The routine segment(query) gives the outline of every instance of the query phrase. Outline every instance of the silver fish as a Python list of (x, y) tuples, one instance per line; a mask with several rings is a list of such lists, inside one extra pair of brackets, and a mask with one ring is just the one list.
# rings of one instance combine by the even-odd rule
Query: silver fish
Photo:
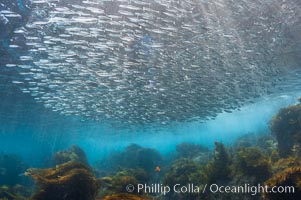
[[(25, 35), (28, 52), (20, 56), (20, 63), (16, 63), (24, 80), (15, 80), (15, 84), (25, 93), (30, 93), (40, 102), (53, 111), (68, 115), (79, 115), (84, 118), (138, 125), (149, 124), (167, 124), (173, 122), (197, 120), (202, 121), (211, 119), (224, 112), (231, 112), (261, 96), (271, 93), (282, 75), (288, 72), (288, 68), (297, 68), (301, 42), (299, 31), (301, 15), (299, 11), (301, 5), (297, 1), (289, 0), (280, 2), (276, 0), (264, 1), (202, 0), (198, 1), (190, 0), (181, 1), (175, 0), (95, 0), (91, 1), (85, 0), (58, 1), (50, 0), (33, 0), (33, 10), (27, 24), (16, 35)], [(0, 13), (4, 16), (15, 13)], [(15, 67), (12, 63), (6, 67)]]

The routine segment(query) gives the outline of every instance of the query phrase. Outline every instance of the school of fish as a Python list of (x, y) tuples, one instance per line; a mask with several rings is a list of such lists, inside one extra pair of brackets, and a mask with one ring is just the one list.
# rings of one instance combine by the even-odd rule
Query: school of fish
[[(273, 92), (282, 75), (299, 65), (300, 43), (296, 43), (296, 37), (300, 39), (301, 3), (297, 0), (181, 0), (31, 0), (31, 16), (26, 25), (15, 30), (15, 38), (25, 37), (27, 51), (19, 56), (19, 62), (9, 63), (7, 67), (16, 68), (21, 77), (13, 81), (24, 93), (29, 93), (35, 100), (51, 110), (67, 115), (76, 115), (91, 119), (132, 124), (150, 124), (155, 123), (164, 124), (194, 120), (204, 121), (216, 117), (218, 113), (230, 112), (259, 97)], [(12, 18), (19, 18), (18, 14), (10, 11), (1, 11), (1, 20), (5, 22)], [(10, 47), (17, 50), (21, 48), (13, 38)]]

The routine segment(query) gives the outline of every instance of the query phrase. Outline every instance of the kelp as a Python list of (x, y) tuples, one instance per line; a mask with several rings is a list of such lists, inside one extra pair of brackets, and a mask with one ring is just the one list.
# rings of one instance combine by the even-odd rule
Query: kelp
[(150, 198), (137, 195), (130, 194), (124, 193), (119, 193), (121, 194), (116, 194), (108, 195), (101, 199), (96, 199), (99, 200), (151, 200)]
[(282, 157), (287, 157), (292, 155), (296, 153), (301, 153), (300, 151), (301, 137), (301, 103), (300, 103), (296, 105), (292, 105), (286, 108), (282, 108), (278, 113), (276, 116), (274, 116), (271, 122), (271, 130), (272, 134), (276, 137), (278, 144), (279, 155)]
[(263, 153), (258, 147), (251, 147), (247, 148), (243, 148), (239, 149), (236, 153), (234, 164), (234, 172), (233, 176), (251, 176), (255, 177), (255, 181), (257, 182), (261, 182), (267, 179), (270, 175), (271, 168), (271, 164), (269, 158), (265, 155)]
[[(274, 187), (280, 188), (278, 187), (280, 187), (284, 189), (284, 191), (282, 192), (276, 192), (278, 193), (270, 192), (264, 193), (263, 197), (267, 200), (300, 200), (301, 198), (301, 167), (289, 167), (282, 171), (277, 173), (272, 177), (265, 182), (265, 186), (266, 184), (270, 190)], [(293, 187), (294, 189), (291, 188)]]
[(74, 145), (69, 148), (69, 149), (56, 152), (53, 157), (53, 161), (54, 165), (59, 165), (70, 161), (77, 162), (81, 162), (85, 164), (88, 164), (87, 158), (85, 152), (79, 147), (75, 145)]
[(92, 173), (89, 167), (82, 163), (71, 162), (67, 162), (54, 168), (42, 169), (29, 169), (26, 173), (26, 175), (30, 175), (35, 181), (38, 188), (32, 198), (32, 200), (94, 200), (96, 196), (99, 187), (99, 183)]

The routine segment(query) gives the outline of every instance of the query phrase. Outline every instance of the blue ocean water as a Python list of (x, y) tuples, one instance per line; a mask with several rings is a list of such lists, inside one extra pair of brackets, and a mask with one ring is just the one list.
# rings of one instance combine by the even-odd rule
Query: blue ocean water
[(216, 119), (208, 121), (204, 123), (192, 122), (181, 123), (171, 126), (167, 126), (157, 130), (140, 127), (129, 129), (119, 128), (93, 121), (82, 121), (81, 117), (67, 116), (63, 116), (52, 112), (32, 100), (30, 95), (23, 94), (19, 91), (13, 91), (9, 84), (5, 84), (6, 91), (2, 89), (1, 110), (1, 150), (5, 152), (17, 153), (23, 157), (27, 162), (38, 166), (42, 164), (44, 160), (58, 150), (64, 149), (72, 144), (76, 144), (85, 149), (89, 160), (93, 163), (113, 151), (120, 150), (133, 143), (143, 146), (157, 149), (163, 154), (167, 154), (175, 150), (175, 145), (185, 142), (199, 143), (213, 149), (214, 142), (217, 141), (227, 144), (231, 144), (239, 137), (249, 133), (261, 134), (265, 134), (269, 133), (269, 127), (272, 117), (277, 113), (279, 109), (289, 105), (297, 103), (297, 99), (301, 94), (297, 91), (284, 95), (277, 95), (266, 98), (260, 99), (255, 103), (242, 107), (240, 111), (235, 111), (231, 113), (223, 113), (218, 115)]
[[(75, 145), (85, 152), (89, 165), (94, 167), (95, 176), (101, 179), (123, 170), (128, 170), (128, 165), (120, 166), (114, 159), (133, 148), (132, 144), (139, 145), (137, 152), (145, 150), (157, 152), (163, 158), (161, 163), (152, 163), (143, 156), (139, 158), (139, 167), (151, 174), (151, 181), (164, 184), (173, 169), (177, 164), (180, 144), (196, 144), (206, 149), (205, 153), (212, 162), (206, 160), (205, 166), (200, 160), (204, 152), (198, 152), (196, 157), (183, 156), (190, 161), (209, 168), (218, 158), (220, 151), (218, 144), (223, 144), (232, 158), (238, 160), (239, 154), (238, 141), (245, 137), (251, 145), (261, 138), (268, 137), (265, 142), (271, 144), (272, 151), (265, 152), (265, 147), (259, 147), (270, 164), (281, 159), (282, 146), (278, 145), (281, 138), (271, 127), (279, 111), (292, 105), (299, 105), (301, 93), (300, 66), (301, 38), (298, 34), (301, 29), (300, 4), (296, 1), (265, 3), (265, 8), (274, 11), (281, 7), (281, 15), (273, 14), (267, 16), (261, 12), (259, 2), (255, 5), (249, 2), (236, 11), (232, 1), (220, 1), (223, 3), (202, 2), (195, 5), (194, 1), (188, 1), (186, 5), (173, 0), (168, 5), (163, 1), (100, 1), (61, 1), (0, 0), (0, 185), (24, 184), (25, 171), (29, 168), (43, 168), (55, 166), (53, 161), (56, 154)], [(299, 128), (300, 120), (297, 115), (285, 128), (297, 127), (292, 141), (288, 141), (289, 156), (300, 159)], [(14, 181), (6, 183), (3, 177), (10, 173), (5, 163), (7, 158), (22, 164)], [(152, 174), (155, 168), (159, 172), (162, 163), (165, 174), (161, 176)], [(247, 20), (241, 15), (241, 21), (233, 23), (242, 12), (252, 16)], [(253, 15), (246, 11), (258, 12), (261, 16), (253, 23)], [(233, 14), (222, 11), (226, 4)], [(98, 165), (102, 162), (115, 170)], [(293, 131), (283, 134), (289, 138)], [(204, 32), (200, 34), (197, 29), (201, 27)], [(235, 167), (237, 160), (229, 162)], [(156, 23), (162, 23), (162, 27), (156, 27)], [(26, 184), (34, 186), (28, 179)], [(181, 199), (177, 195), (170, 199)], [(182, 15), (173, 16), (176, 11)], [(139, 11), (145, 11), (146, 17)], [(269, 45), (265, 49), (260, 45)], [(227, 30), (232, 25), (235, 29)], [(107, 188), (99, 190), (108, 192)], [(249, 149), (248, 143), (244, 148)]]

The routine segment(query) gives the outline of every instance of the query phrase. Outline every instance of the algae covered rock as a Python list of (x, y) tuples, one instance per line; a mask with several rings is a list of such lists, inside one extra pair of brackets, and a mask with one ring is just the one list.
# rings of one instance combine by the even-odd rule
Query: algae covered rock
[(0, 200), (27, 200), (30, 195), (30, 190), (25, 187), (21, 185), (10, 186), (2, 185), (4, 186), (0, 186)]
[(197, 144), (196, 144), (184, 142), (185, 143), (181, 143), (176, 146), (176, 150), (178, 155), (178, 157), (191, 158), (193, 158), (197, 156), (201, 153), (203, 152), (207, 152), (209, 151), (208, 148), (201, 146), (203, 145)]
[[(285, 189), (288, 190), (282, 193), (264, 193), (263, 197), (265, 198), (263, 199), (274, 200), (278, 200), (283, 199), (294, 200), (301, 199), (301, 160), (299, 157), (293, 156), (288, 156), (290, 157), (283, 158), (273, 163), (271, 172), (272, 171), (273, 175), (272, 175), (265, 181), (264, 185), (266, 185), (270, 188), (274, 187), (275, 186), (280, 187)], [(294, 187), (294, 192), (292, 192), (292, 188), (290, 187)]]
[(188, 159), (180, 159), (176, 161), (175, 161), (167, 172), (164, 178), (164, 182), (168, 185), (182, 184), (186, 184), (190, 181), (200, 183), (200, 181), (203, 178), (201, 173), (202, 167), (193, 161)]
[[(123, 193), (119, 193), (121, 194), (116, 194), (108, 195), (101, 199), (101, 200), (152, 200), (149, 198), (140, 196), (131, 194)], [(99, 200), (100, 200), (100, 199), (96, 199)]]
[(213, 160), (208, 163), (204, 169), (205, 178), (208, 184), (215, 183), (223, 183), (229, 181), (231, 174), (231, 169), (230, 164), (231, 166), (232, 161), (227, 150), (223, 144), (215, 141), (215, 145), (214, 156)]
[(57, 165), (65, 163), (70, 161), (77, 162), (81, 162), (85, 164), (88, 164), (87, 158), (85, 152), (79, 147), (75, 145), (71, 146), (70, 148), (71, 149), (59, 151), (53, 156), (53, 161), (55, 165)]
[(275, 138), (272, 135), (263, 133), (248, 133), (238, 138), (233, 145), (232, 149), (235, 151), (238, 151), (243, 148), (256, 147), (260, 148), (260, 150), (264, 152), (269, 154), (276, 150), (277, 148), (277, 142)]
[[(196, 186), (202, 187), (204, 183), (204, 177), (202, 171), (202, 166), (191, 160), (182, 158), (182, 159), (177, 160), (175, 161), (167, 172), (163, 180), (163, 185), (166, 185), (172, 187), (177, 184), (184, 185), (188, 185), (186, 184), (192, 183)], [(172, 192), (165, 195), (168, 199), (189, 200), (194, 200), (199, 199), (200, 195), (201, 194), (193, 193), (176, 193)]]
[(288, 157), (277, 160), (277, 162), (274, 162), (272, 166), (272, 173), (275, 174), (284, 170), (288, 168), (297, 167), (301, 166), (301, 162), (300, 158), (299, 158), (295, 156), (292, 156)]
[(291, 155), (300, 148), (301, 142), (301, 103), (298, 103), (300, 104), (290, 106), (286, 108), (281, 109), (276, 116), (272, 119), (271, 124), (271, 130), (272, 134), (276, 137), (278, 144), (279, 155), (282, 157), (286, 157)]
[(97, 164), (98, 168), (103, 170), (110, 171), (118, 171), (120, 168), (125, 169), (142, 169), (151, 174), (153, 173), (156, 166), (160, 166), (162, 163), (162, 157), (160, 153), (154, 149), (150, 148), (145, 148), (140, 146), (136, 144), (132, 144), (127, 147), (126, 147), (124, 151), (116, 153), (106, 159), (103, 160)]
[[(110, 177), (103, 177), (101, 180), (101, 181), (106, 189), (106, 193), (120, 193), (127, 192), (126, 189), (126, 187), (128, 184), (137, 185), (138, 183), (137, 179), (135, 177), (128, 174), (122, 174), (119, 173), (114, 176)], [(133, 193), (137, 193), (137, 190), (134, 190)]]
[(212, 159), (212, 154), (209, 150), (209, 149), (199, 144), (196, 144), (184, 142), (185, 143), (181, 143), (176, 146), (176, 157), (179, 158), (187, 158), (191, 159), (199, 164), (204, 165), (208, 163), (208, 161)]
[(300, 200), (301, 198), (301, 167), (289, 167), (282, 171), (275, 174), (272, 178), (268, 179), (265, 183), (270, 189), (274, 187), (285, 189), (280, 193), (281, 192), (276, 193), (270, 192), (264, 194), (264, 199), (269, 200)]
[[(115, 174), (110, 176), (102, 177), (100, 180), (101, 186), (101, 190), (98, 195), (99, 197), (103, 197), (108, 195), (113, 194), (127, 193), (126, 186), (129, 184), (136, 185), (139, 183), (147, 183), (149, 180), (148, 174), (142, 169), (126, 169), (128, 170), (123, 170), (118, 172)], [(134, 194), (138, 194), (137, 188), (136, 188), (130, 193)]]
[(94, 200), (96, 196), (99, 187), (99, 183), (92, 173), (89, 167), (82, 163), (71, 162), (67, 162), (54, 168), (42, 169), (29, 169), (26, 173), (26, 175), (30, 175), (35, 181), (37, 185), (37, 190), (32, 199), (33, 200)]
[(251, 176), (255, 177), (256, 182), (260, 182), (266, 180), (270, 175), (271, 168), (270, 163), (268, 157), (263, 154), (261, 150), (257, 147), (250, 147), (248, 148), (243, 148), (239, 149), (236, 155), (234, 164), (235, 168), (235, 173), (236, 175), (245, 176)]

